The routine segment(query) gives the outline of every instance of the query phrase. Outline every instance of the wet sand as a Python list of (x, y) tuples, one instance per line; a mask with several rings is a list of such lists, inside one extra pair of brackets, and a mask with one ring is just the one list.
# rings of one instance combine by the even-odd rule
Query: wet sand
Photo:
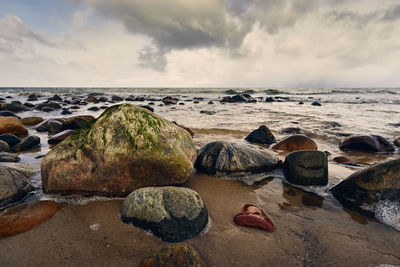
[[(389, 227), (373, 220), (368, 220), (356, 214), (345, 212), (331, 197), (324, 198), (284, 184), (281, 179), (273, 179), (254, 186), (246, 186), (235, 181), (225, 180), (194, 173), (185, 185), (195, 190), (200, 194), (208, 209), (211, 220), (211, 227), (208, 232), (186, 242), (198, 250), (208, 266), (377, 266), (381, 264), (400, 265), (400, 233)], [(92, 202), (86, 205), (68, 204), (48, 221), (27, 232), (11, 237), (0, 239), (0, 266), (67, 266), (137, 266), (145, 256), (158, 250), (168, 244), (141, 229), (122, 223), (119, 218), (122, 200)], [(240, 212), (243, 205), (248, 203), (255, 204), (264, 210), (277, 227), (276, 232), (268, 233), (260, 230), (237, 226), (233, 222), (234, 215)], [(338, 166), (331, 171), (332, 175), (347, 175), (348, 169)], [(292, 205), (283, 211), (279, 206), (283, 201)]]

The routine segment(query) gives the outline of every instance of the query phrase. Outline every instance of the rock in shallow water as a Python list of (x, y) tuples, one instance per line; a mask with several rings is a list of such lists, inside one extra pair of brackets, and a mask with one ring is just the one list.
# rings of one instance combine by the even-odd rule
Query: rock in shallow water
[(18, 155), (10, 153), (4, 152), (0, 152), (0, 162), (16, 162), (20, 161), (20, 159)]
[(72, 193), (90, 195), (125, 196), (134, 190), (141, 187), (177, 184), (185, 182), (193, 170), (193, 164), (196, 158), (196, 148), (189, 133), (170, 122), (145, 109), (128, 104), (123, 104), (108, 108), (98, 119), (92, 121), (77, 131), (51, 150), (42, 160), (41, 169), (43, 188), (45, 193), (60, 193), (67, 194)]
[(237, 225), (258, 228), (264, 230), (268, 232), (274, 232), (276, 229), (275, 225), (272, 222), (264, 212), (264, 211), (259, 208), (256, 206), (248, 204), (246, 204), (243, 208), (241, 213), (237, 214), (234, 218), (234, 221)]
[(380, 136), (374, 135), (354, 135), (356, 136), (351, 136), (345, 139), (340, 143), (339, 148), (342, 150), (353, 150), (367, 152), (391, 152), (395, 150), (394, 146), (390, 142), (384, 138)]
[(251, 132), (245, 139), (246, 140), (253, 143), (265, 144), (269, 144), (268, 145), (276, 142), (274, 136), (268, 127), (264, 125), (261, 125), (258, 129)]
[(0, 238), (2, 238), (19, 234), (28, 231), (34, 227), (37, 226), (51, 218), (57, 212), (61, 209), (62, 205), (58, 203), (49, 201), (40, 201), (38, 202), (33, 202), (20, 204), (7, 209), (0, 213)]
[(15, 152), (19, 152), (29, 150), (33, 148), (34, 148), (40, 144), (40, 137), (33, 135), (31, 135), (24, 139), (19, 143), (12, 148), (13, 151)]
[(304, 150), (317, 150), (317, 144), (310, 138), (304, 135), (292, 135), (282, 140), (273, 146), (272, 149), (277, 150), (289, 151), (289, 152), (293, 151)]
[(163, 248), (156, 253), (147, 257), (143, 259), (139, 266), (142, 267), (166, 267), (175, 266), (202, 267), (206, 266), (199, 254), (194, 248), (187, 244), (183, 243), (179, 243), (177, 244), (173, 244)]
[(12, 134), (18, 136), (24, 135), (28, 134), (28, 131), (18, 118), (14, 117), (0, 117), (0, 134)]
[(179, 242), (197, 236), (206, 226), (208, 222), (208, 215), (207, 210), (200, 196), (194, 191), (188, 188), (180, 187), (169, 187), (148, 187), (139, 189), (134, 191), (127, 197), (123, 203), (121, 213), (121, 218), (125, 223), (129, 223), (147, 230), (151, 230), (156, 236), (167, 242)]
[(10, 147), (8, 143), (2, 140), (0, 140), (0, 152), (11, 152), (11, 151)]
[(54, 145), (59, 143), (65, 139), (66, 138), (73, 133), (74, 133), (75, 130), (65, 130), (61, 132), (52, 136), (52, 137), (48, 139), (48, 143)]
[(206, 173), (218, 177), (229, 177), (246, 183), (247, 184), (252, 184), (257, 181), (264, 179), (265, 177), (262, 173), (269, 171), (277, 167), (279, 161), (277, 157), (268, 150), (257, 148), (252, 146), (220, 141), (207, 144), (200, 151), (195, 166), (198, 172)]
[(368, 215), (373, 215), (373, 213), (366, 211), (365, 205), (372, 206), (381, 201), (392, 201), (398, 203), (400, 206), (400, 159), (387, 162), (369, 167), (353, 174), (330, 190), (336, 198), (341, 202), (343, 206), (350, 209), (359, 211)]
[(320, 151), (298, 151), (290, 153), (288, 156), (287, 154), (284, 164), (284, 170), (286, 179), (290, 182), (294, 184), (310, 186), (308, 185), (327, 185), (328, 181), (328, 166), (327, 157), (325, 153)]

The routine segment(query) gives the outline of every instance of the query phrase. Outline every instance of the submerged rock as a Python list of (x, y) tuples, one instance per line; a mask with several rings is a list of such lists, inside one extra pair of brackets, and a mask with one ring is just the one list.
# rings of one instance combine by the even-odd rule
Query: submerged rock
[(132, 224), (147, 230), (151, 230), (156, 236), (167, 242), (179, 242), (197, 236), (206, 226), (208, 222), (208, 215), (207, 210), (200, 196), (194, 191), (188, 188), (180, 187), (169, 187), (148, 187), (135, 190), (124, 200), (121, 212), (121, 218), (123, 222)]
[(176, 243), (163, 248), (156, 253), (147, 257), (143, 259), (139, 266), (142, 267), (165, 267), (176, 266), (204, 267), (206, 266), (204, 262), (201, 258), (199, 254), (194, 248), (187, 244), (183, 243)]
[(90, 122), (56, 146), (43, 158), (41, 166), (42, 180), (44, 192), (61, 193), (65, 194), (72, 193), (91, 195), (125, 196), (139, 187), (177, 184), (185, 182), (193, 170), (193, 164), (196, 158), (196, 148), (189, 133), (170, 122), (145, 109), (128, 104), (123, 104), (111, 107), (105, 111), (99, 118)]
[(351, 175), (346, 179), (331, 189), (331, 191), (336, 199), (340, 201), (344, 207), (354, 210), (360, 211), (369, 215), (373, 215), (372, 211), (365, 211), (369, 208), (365, 206), (374, 206), (380, 201), (390, 201), (397, 202), (400, 206), (400, 159), (398, 159), (380, 164), (374, 165)]
[(304, 150), (317, 150), (317, 144), (310, 138), (304, 135), (292, 135), (282, 140), (273, 146), (272, 145), (272, 149), (277, 150), (289, 151), (289, 152), (293, 151)]
[(264, 125), (261, 125), (258, 129), (251, 132), (245, 139), (246, 140), (253, 143), (265, 144), (269, 144), (268, 145), (276, 142), (274, 135), (272, 133), (268, 127)]
[(0, 152), (0, 162), (16, 162), (20, 161), (20, 159), (18, 155), (10, 153), (4, 152)]
[(33, 186), (27, 178), (21, 173), (13, 169), (0, 165), (0, 210), (8, 207), (9, 205), (22, 199), (30, 192), (34, 190)]
[(0, 117), (0, 134), (12, 134), (18, 136), (24, 135), (28, 134), (28, 131), (18, 118), (14, 117)]
[(17, 117), (18, 119), (22, 119), (21, 118), (12, 112), (6, 110), (4, 111), (0, 111), (0, 116), (5, 117)]
[(264, 211), (256, 206), (248, 204), (246, 204), (243, 208), (241, 213), (237, 214), (234, 218), (235, 225), (236, 224), (242, 226), (252, 227), (257, 228), (264, 230), (268, 232), (274, 232), (276, 229), (275, 225), (272, 222), (264, 212)]
[(250, 185), (265, 178), (263, 173), (271, 170), (278, 166), (279, 161), (277, 157), (268, 150), (254, 147), (249, 145), (244, 145), (228, 142), (218, 141), (207, 144), (200, 151), (195, 166), (198, 172), (206, 173), (218, 177), (230, 177)]
[(34, 202), (20, 204), (9, 208), (0, 213), (0, 238), (2, 238), (19, 234), (28, 231), (34, 227), (39, 225), (54, 216), (55, 213), (59, 211), (62, 207), (62, 205), (58, 203), (50, 201), (40, 201)]
[(284, 164), (284, 171), (286, 179), (293, 184), (310, 186), (309, 185), (328, 185), (328, 166), (327, 157), (325, 153), (321, 151), (297, 151), (291, 153), (287, 155)]
[(384, 138), (380, 136), (374, 135), (354, 135), (356, 136), (351, 136), (345, 139), (340, 143), (339, 148), (342, 150), (351, 150), (367, 152), (391, 152), (395, 150), (394, 146), (390, 142)]

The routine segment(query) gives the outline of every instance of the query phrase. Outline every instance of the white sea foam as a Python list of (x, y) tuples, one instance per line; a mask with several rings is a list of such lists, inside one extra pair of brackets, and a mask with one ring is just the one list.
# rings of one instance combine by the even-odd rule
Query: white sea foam
[(385, 200), (387, 201), (381, 201), (377, 202), (374, 206), (364, 205), (360, 207), (364, 209), (375, 213), (375, 217), (381, 222), (392, 227), (398, 231), (400, 231), (400, 202), (389, 201)]
[(60, 203), (67, 204), (74, 204), (85, 205), (91, 202), (102, 201), (118, 200), (122, 200), (125, 198), (113, 198), (109, 197), (97, 196), (86, 197), (79, 195), (65, 195), (65, 196), (57, 194), (43, 194), (41, 198), (41, 200), (48, 200)]

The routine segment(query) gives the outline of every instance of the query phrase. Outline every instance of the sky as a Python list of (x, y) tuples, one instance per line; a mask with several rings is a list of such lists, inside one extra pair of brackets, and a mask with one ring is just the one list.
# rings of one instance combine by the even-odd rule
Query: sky
[(188, 0), (0, 0), (0, 87), (209, 87), (259, 87), (263, 88), (298, 87), (400, 87), (400, 1), (394, 0)]

